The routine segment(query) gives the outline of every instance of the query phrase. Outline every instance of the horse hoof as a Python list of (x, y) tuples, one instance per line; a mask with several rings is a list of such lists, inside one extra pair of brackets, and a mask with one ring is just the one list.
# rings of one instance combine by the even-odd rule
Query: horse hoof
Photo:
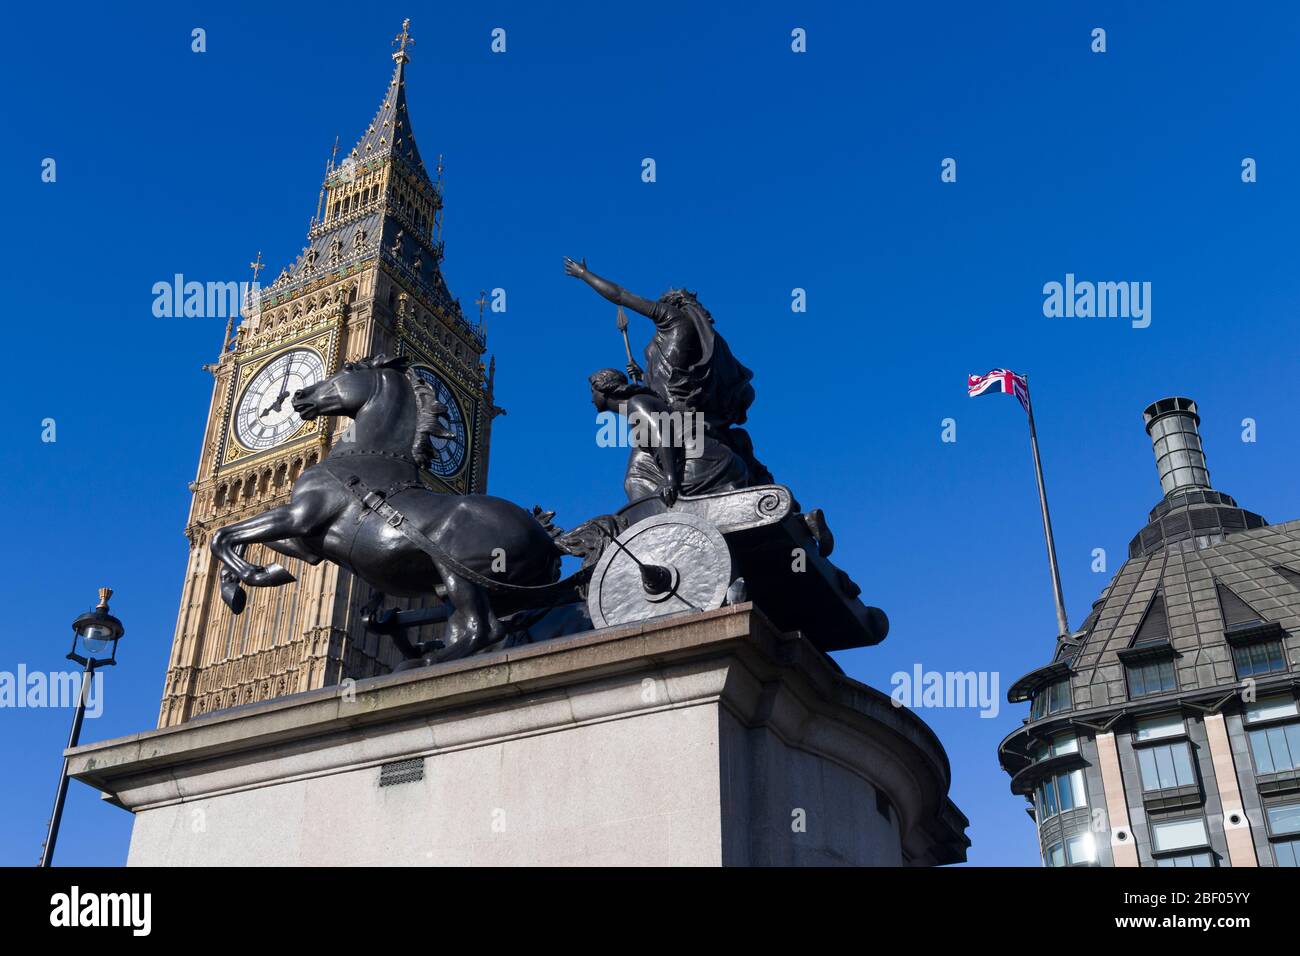
[(231, 610), (234, 615), (240, 615), (246, 606), (247, 595), (244, 589), (235, 580), (227, 580), (223, 578), (220, 588), (221, 595), (224, 602)]
[(256, 569), (245, 578), (245, 582), (256, 587), (275, 587), (292, 582), (296, 579), (293, 574), (279, 564), (272, 565)]

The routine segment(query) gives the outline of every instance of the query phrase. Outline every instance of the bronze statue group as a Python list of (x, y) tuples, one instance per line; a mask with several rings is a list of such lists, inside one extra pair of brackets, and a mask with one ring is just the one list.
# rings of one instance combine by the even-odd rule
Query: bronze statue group
[[(314, 565), (328, 559), (353, 572), (378, 592), (369, 615), (377, 630), (392, 636), (409, 666), (419, 666), (592, 628), (585, 604), (592, 570), (608, 548), (618, 549), (639, 567), (648, 594), (669, 585), (666, 569), (639, 560), (620, 536), (645, 515), (670, 512), (694, 501), (699, 508), (742, 489), (771, 488), (793, 501), (756, 456), (744, 425), (753, 399), (752, 372), (737, 360), (706, 309), (690, 291), (674, 288), (655, 300), (645, 299), (592, 272), (583, 261), (564, 259), (565, 273), (582, 280), (607, 300), (651, 319), (655, 330), (644, 352), (645, 370), (630, 358), (625, 372), (608, 367), (590, 375), (592, 400), (598, 410), (644, 421), (690, 421), (698, 423), (690, 435), (682, 427), (638, 429), (625, 472), (626, 506), (565, 532), (551, 525), (552, 514), (486, 495), (435, 494), (420, 478), (429, 440), (440, 434), (443, 409), (408, 371), (405, 360), (379, 356), (346, 364), (330, 377), (292, 395), (293, 408), (304, 420), (333, 415), (352, 418), (349, 440), (336, 442), (327, 456), (298, 477), (288, 503), (215, 531), (209, 547), (222, 564), (222, 597), (236, 614), (244, 610), (244, 586), (271, 587), (294, 580), (281, 565), (256, 566), (243, 557), (247, 545), (257, 543)], [(823, 574), (856, 604), (857, 587), (824, 560), (833, 545), (820, 511), (800, 515), (794, 502), (794, 534), (804, 536), (825, 567)], [(410, 597), (432, 594), (442, 600), (440, 612), (383, 612), (383, 595)], [(420, 642), (406, 636), (433, 621), (442, 623), (434, 638)], [(581, 557), (583, 569), (561, 580), (562, 556)], [(878, 641), (886, 626), (862, 609), (864, 628)], [(744, 598), (744, 581), (735, 574), (728, 600)]]

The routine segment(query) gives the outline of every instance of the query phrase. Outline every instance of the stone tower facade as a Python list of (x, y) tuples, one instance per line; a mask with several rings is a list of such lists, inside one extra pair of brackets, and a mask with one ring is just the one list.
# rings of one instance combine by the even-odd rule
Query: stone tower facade
[[(288, 395), (335, 372), (342, 363), (375, 354), (407, 355), (449, 408), (446, 424), (457, 437), (437, 440), (426, 480), (431, 488), (448, 494), (485, 491), (492, 415), (492, 372), (482, 363), (486, 344), (482, 326), (469, 323), (443, 279), (441, 161), (436, 179), (425, 169), (412, 132), (405, 85), (409, 38), (406, 23), (396, 41), (395, 68), (376, 116), (342, 163), (331, 159), (304, 250), (270, 285), (249, 295), (235, 336), (228, 334), (218, 361), (208, 367), (215, 380), (186, 530), (190, 551), (158, 725), (171, 726), (214, 710), (388, 672), (397, 660), (390, 643), (364, 631), (359, 611), (372, 595), (368, 586), (329, 561), (313, 566), (275, 555), (298, 579), (285, 587), (250, 590), (243, 615), (232, 615), (219, 596), (219, 567), (208, 548), (214, 529), (284, 503), (298, 474), (324, 457), (342, 424), (332, 420), (303, 421), (293, 413)], [(258, 544), (245, 555), (257, 564), (272, 561), (272, 553)]]

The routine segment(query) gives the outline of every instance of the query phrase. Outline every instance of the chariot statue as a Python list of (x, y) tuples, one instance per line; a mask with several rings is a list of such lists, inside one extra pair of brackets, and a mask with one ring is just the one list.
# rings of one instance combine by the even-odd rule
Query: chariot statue
[[(404, 359), (380, 355), (345, 364), (333, 375), (291, 395), (292, 407), (305, 421), (328, 415), (350, 418), (353, 423), (321, 462), (301, 472), (288, 503), (215, 531), (209, 546), (222, 565), (222, 598), (236, 614), (243, 612), (247, 587), (280, 587), (294, 578), (281, 564), (253, 565), (243, 554), (254, 542), (313, 565), (329, 559), (371, 585), (377, 593), (365, 615), (368, 628), (392, 637), (407, 667), (432, 664), (521, 643), (751, 601), (782, 630), (801, 632), (823, 651), (878, 643), (889, 630), (885, 613), (860, 603), (858, 586), (829, 560), (834, 542), (820, 509), (804, 513), (788, 488), (774, 482), (743, 427), (754, 398), (751, 372), (737, 360), (695, 294), (676, 288), (652, 302), (592, 273), (583, 262), (566, 258), (564, 269), (619, 306), (628, 373), (606, 368), (588, 377), (595, 408), (647, 423), (631, 448), (624, 481), (625, 505), (564, 531), (553, 524), (553, 513), (482, 494), (436, 493), (420, 479), (434, 440), (445, 435), (446, 409)], [(656, 329), (645, 351), (645, 371), (632, 359), (623, 307), (650, 318)], [(437, 606), (408, 612), (382, 607), (386, 597), (437, 597)], [(434, 623), (439, 632), (432, 641), (411, 641), (409, 631)], [(562, 558), (581, 558), (578, 571), (562, 577)]]

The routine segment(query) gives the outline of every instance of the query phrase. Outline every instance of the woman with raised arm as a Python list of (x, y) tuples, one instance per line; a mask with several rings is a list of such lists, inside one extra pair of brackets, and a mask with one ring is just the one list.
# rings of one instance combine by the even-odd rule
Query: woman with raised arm
[(634, 361), (627, 364), (630, 377), (640, 378), (674, 410), (702, 413), (709, 435), (730, 448), (745, 462), (750, 485), (772, 483), (771, 473), (754, 457), (752, 442), (742, 427), (755, 396), (751, 381), (753, 373), (735, 358), (723, 337), (717, 333), (710, 313), (700, 304), (695, 294), (683, 289), (671, 289), (655, 302), (637, 295), (589, 270), (584, 262), (565, 257), (565, 273), (581, 279), (606, 299), (651, 319), (657, 328), (645, 351), (645, 372)]

